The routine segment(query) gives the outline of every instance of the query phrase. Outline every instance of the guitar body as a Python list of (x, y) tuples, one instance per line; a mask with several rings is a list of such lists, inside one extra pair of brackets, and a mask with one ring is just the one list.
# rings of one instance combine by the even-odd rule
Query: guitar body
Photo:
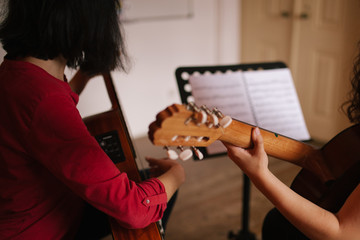
[[(324, 208), (333, 212), (337, 212), (345, 202), (347, 198), (360, 182), (360, 125), (355, 125), (340, 133), (320, 149), (316, 149), (309, 145), (263, 129), (259, 129), (264, 139), (264, 147), (267, 154), (278, 159), (284, 160), (302, 167), (302, 169), (293, 181), (291, 188), (307, 199)], [(204, 147), (208, 146), (217, 140), (230, 143), (245, 148), (252, 148), (251, 132), (256, 127), (233, 119), (230, 125), (226, 127), (218, 126), (209, 127), (213, 117), (208, 115), (207, 121), (203, 121), (203, 115), (199, 109), (191, 106), (187, 106), (174, 104), (157, 114), (156, 120), (150, 124), (148, 134), (150, 139), (154, 145), (167, 146), (197, 146)]]
[[(112, 109), (109, 111), (84, 118), (83, 120), (91, 134), (96, 138), (100, 145), (116, 165), (119, 170), (127, 173), (129, 179), (139, 183), (141, 179), (138, 168), (135, 161), (135, 154), (121, 109), (118, 101), (110, 74), (103, 74), (109, 96), (112, 103)], [(143, 229), (128, 229), (120, 226), (115, 219), (111, 218), (109, 219), (112, 231), (113, 239), (118, 240), (162, 240), (157, 223), (153, 223)]]
[[(345, 202), (347, 198), (360, 182), (360, 124), (351, 127), (343, 131), (336, 136), (325, 145), (321, 149), (317, 150), (324, 160), (325, 164), (332, 176), (332, 179), (324, 181), (316, 175), (306, 169), (302, 169), (295, 178), (291, 186), (291, 188), (304, 197), (322, 207), (334, 213), (338, 211)], [(309, 164), (311, 163), (312, 159), (311, 158), (307, 160)]]

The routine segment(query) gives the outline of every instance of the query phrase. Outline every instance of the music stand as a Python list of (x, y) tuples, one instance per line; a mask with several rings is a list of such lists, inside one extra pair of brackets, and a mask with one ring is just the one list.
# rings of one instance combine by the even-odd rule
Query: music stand
[[(264, 62), (262, 63), (243, 64), (231, 65), (203, 66), (198, 66), (180, 67), (176, 69), (175, 74), (182, 103), (189, 103), (189, 101), (192, 97), (191, 88), (189, 88), (189, 78), (193, 73), (205, 74), (203, 73), (214, 74), (220, 72), (224, 73), (228, 71), (245, 71), (254, 70), (252, 71), (260, 70), (286, 68), (288, 67), (282, 62)], [(236, 235), (233, 231), (229, 231), (228, 235), (228, 239), (237, 240), (255, 240), (256, 238), (255, 234), (249, 231), (249, 218), (250, 210), (249, 212), (250, 189), (250, 181), (246, 174), (243, 174), (243, 195), (242, 218), (242, 228)], [(205, 158), (213, 157), (226, 154), (226, 152), (219, 153), (213, 154), (209, 154), (206, 147), (198, 148), (203, 154)]]

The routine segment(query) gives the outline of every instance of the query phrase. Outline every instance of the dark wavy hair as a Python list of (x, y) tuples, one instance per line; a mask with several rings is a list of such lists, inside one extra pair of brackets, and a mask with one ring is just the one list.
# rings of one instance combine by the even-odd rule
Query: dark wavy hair
[[(360, 123), (360, 52), (359, 50), (359, 54), (357, 56), (354, 61), (353, 70), (353, 75), (351, 81), (352, 89), (350, 93), (349, 94), (349, 100), (345, 102), (342, 106), (342, 110), (343, 109), (347, 115), (347, 116), (352, 123)], [(360, 50), (360, 42), (358, 42), (358, 49)]]
[(125, 50), (123, 35), (119, 19), (120, 7), (119, 0), (7, 0), (3, 14), (0, 26), (0, 39), (4, 49), (7, 53), (7, 58), (13, 59), (30, 56), (45, 60), (52, 59), (62, 55), (67, 61), (67, 65), (72, 68), (80, 67), (83, 71), (94, 74), (112, 70), (119, 68), (126, 71), (127, 58)]

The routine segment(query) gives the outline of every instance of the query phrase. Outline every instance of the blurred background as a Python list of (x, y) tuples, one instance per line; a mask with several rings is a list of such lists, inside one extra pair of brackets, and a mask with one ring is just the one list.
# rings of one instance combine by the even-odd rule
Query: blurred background
[[(157, 113), (173, 103), (181, 103), (179, 92), (175, 77), (175, 68), (182, 66), (218, 65), (278, 61), (284, 61), (291, 70), (306, 122), (313, 141), (321, 144), (326, 142), (349, 124), (340, 107), (350, 87), (349, 82), (351, 75), (352, 63), (357, 53), (357, 43), (360, 38), (360, 0), (122, 0), (122, 8), (121, 12), (127, 47), (132, 66), (127, 74), (115, 70), (112, 74), (118, 95), (137, 154), (139, 168), (145, 167), (144, 156), (164, 157), (165, 153), (161, 148), (152, 146), (147, 137), (148, 125), (154, 120)], [(243, 174), (225, 155), (201, 161), (190, 160), (183, 163), (187, 173), (187, 181), (179, 192), (178, 200), (168, 226), (167, 239), (171, 240), (196, 239), (227, 239), (227, 235), (230, 230), (238, 231), (241, 227)], [(108, 110), (110, 105), (103, 81), (98, 77), (89, 82), (81, 96), (78, 108), (83, 117)], [(255, 189), (251, 188), (250, 211), (250, 229), (260, 240), (261, 224), (266, 212), (273, 206)], [(272, 158), (269, 167), (289, 185), (299, 168)], [(67, 69), (67, 74), (69, 79), (75, 71)], [(3, 57), (5, 52), (1, 49), (0, 53)]]
[[(112, 73), (121, 103), (128, 121), (128, 125), (134, 137), (140, 137), (146, 135), (148, 125), (154, 118), (155, 114), (174, 102), (180, 102), (179, 93), (175, 79), (174, 70), (180, 66), (215, 65), (270, 61), (284, 61), (291, 70), (308, 127), (312, 138), (327, 141), (347, 125), (347, 121), (339, 111), (339, 107), (344, 100), (349, 87), (349, 81), (353, 59), (357, 52), (357, 42), (360, 38), (359, 0), (123, 0), (122, 17), (129, 54), (131, 58), (132, 66), (128, 74), (117, 72)], [(108, 103), (100, 81), (91, 81), (80, 101), (79, 108), (84, 116), (108, 108)]]

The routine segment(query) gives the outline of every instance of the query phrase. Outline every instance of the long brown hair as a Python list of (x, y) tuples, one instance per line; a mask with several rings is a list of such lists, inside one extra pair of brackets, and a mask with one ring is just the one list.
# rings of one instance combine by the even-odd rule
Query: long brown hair
[[(352, 123), (360, 123), (360, 51), (359, 52), (359, 53), (355, 59), (353, 67), (353, 76), (351, 80), (352, 89), (349, 94), (349, 100), (344, 103), (342, 107), (343, 107), (343, 109), (346, 113), (349, 119)], [(360, 50), (360, 41), (358, 44), (358, 49)]]

